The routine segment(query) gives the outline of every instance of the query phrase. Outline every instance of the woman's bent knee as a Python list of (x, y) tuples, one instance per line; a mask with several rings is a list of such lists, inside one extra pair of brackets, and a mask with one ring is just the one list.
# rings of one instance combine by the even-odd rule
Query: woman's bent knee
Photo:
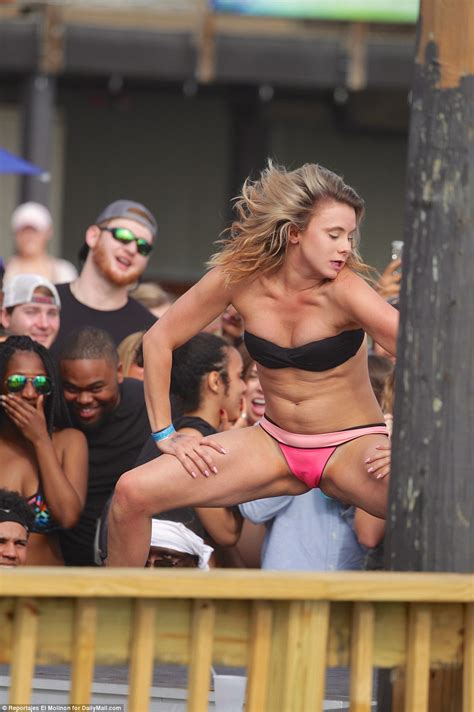
[(146, 513), (146, 500), (141, 493), (137, 476), (133, 470), (125, 473), (120, 477), (116, 484), (112, 501), (111, 511), (113, 512), (113, 516), (128, 516), (132, 513)]

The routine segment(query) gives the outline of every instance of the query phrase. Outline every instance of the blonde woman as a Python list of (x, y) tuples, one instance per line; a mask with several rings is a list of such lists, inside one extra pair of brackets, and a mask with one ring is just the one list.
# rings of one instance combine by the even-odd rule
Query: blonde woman
[(121, 341), (117, 348), (117, 351), (122, 368), (123, 376), (143, 380), (143, 364), (141, 356), (141, 346), (143, 337), (145, 330), (131, 333)]
[[(285, 494), (297, 495), (319, 486), (324, 493), (360, 507), (379, 517), (385, 517), (388, 480), (367, 472), (366, 459), (387, 441), (387, 429), (368, 377), (366, 332), (389, 352), (395, 353), (399, 313), (379, 296), (360, 275), (367, 271), (357, 251), (359, 228), (365, 208), (361, 197), (337, 175), (319, 165), (307, 164), (291, 172), (270, 164), (255, 183), (246, 182), (235, 206), (236, 216), (222, 250), (211, 259), (209, 272), (168, 310), (144, 337), (146, 399), (154, 440), (164, 456), (123, 475), (117, 484), (111, 510), (108, 565), (143, 566), (147, 558), (152, 513), (182, 506), (229, 506), (254, 499)], [(232, 304), (244, 319), (246, 347), (257, 364), (265, 399), (265, 415), (255, 427), (230, 430), (205, 438), (173, 432), (168, 398), (172, 352)]]

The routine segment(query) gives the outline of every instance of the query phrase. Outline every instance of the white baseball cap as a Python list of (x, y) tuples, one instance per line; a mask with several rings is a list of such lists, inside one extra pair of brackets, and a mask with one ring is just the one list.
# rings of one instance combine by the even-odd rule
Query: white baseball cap
[[(4, 292), (3, 307), (7, 308), (29, 303), (39, 303), (52, 304), (60, 308), (61, 306), (60, 298), (56, 288), (51, 282), (42, 276), (34, 274), (20, 274), (7, 281), (4, 287)], [(44, 287), (51, 291), (52, 297), (48, 297), (43, 295), (35, 295), (34, 292), (39, 287)]]
[(11, 218), (11, 227), (14, 233), (25, 227), (32, 227), (38, 230), (48, 230), (52, 225), (52, 218), (48, 209), (44, 206), (35, 202), (26, 202), (17, 207), (14, 211)]

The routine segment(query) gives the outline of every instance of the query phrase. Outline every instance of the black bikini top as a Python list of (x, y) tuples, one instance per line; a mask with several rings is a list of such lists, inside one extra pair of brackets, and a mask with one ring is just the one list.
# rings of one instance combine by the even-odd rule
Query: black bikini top
[(273, 369), (290, 367), (310, 371), (325, 371), (341, 365), (356, 354), (364, 340), (364, 332), (361, 328), (355, 330), (345, 331), (337, 335), (292, 348), (281, 347), (263, 338), (254, 335), (246, 331), (244, 337), (246, 347), (251, 357), (262, 366)]

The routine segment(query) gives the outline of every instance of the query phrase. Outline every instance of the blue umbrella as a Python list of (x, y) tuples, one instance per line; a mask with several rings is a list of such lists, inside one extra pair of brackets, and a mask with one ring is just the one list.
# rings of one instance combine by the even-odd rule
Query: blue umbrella
[(11, 153), (4, 148), (0, 148), (0, 174), (19, 174), (38, 175), (42, 175), (46, 172), (41, 168)]

